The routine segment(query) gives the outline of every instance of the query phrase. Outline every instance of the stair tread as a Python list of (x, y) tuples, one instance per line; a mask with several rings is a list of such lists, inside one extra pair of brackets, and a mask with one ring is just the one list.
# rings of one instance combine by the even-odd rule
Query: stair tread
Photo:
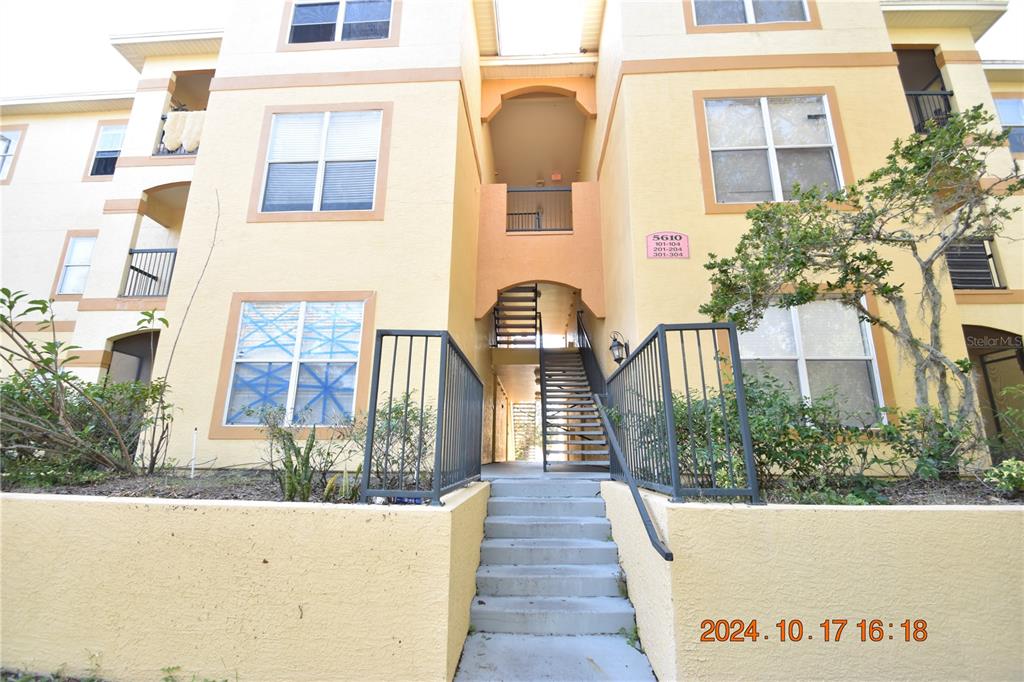
[(621, 576), (621, 568), (616, 564), (540, 564), (534, 565), (494, 564), (492, 565), (482, 565), (478, 568), (477, 576), (492, 577), (577, 577), (584, 578), (588, 577)]
[(472, 608), (476, 610), (513, 611), (524, 612), (567, 612), (590, 613), (612, 613), (631, 614), (635, 611), (627, 598), (605, 596), (599, 597), (541, 596), (530, 596), (498, 597), (478, 595), (474, 598)]
[[(485, 521), (499, 523), (531, 524), (563, 524), (567, 523), (578, 524), (583, 524), (604, 525), (610, 523), (605, 516), (540, 516), (524, 515), (520, 516), (512, 515), (489, 515)], [(530, 498), (533, 499), (553, 499), (551, 498)]]
[(618, 549), (614, 541), (577, 538), (484, 538), (481, 547), (504, 547), (541, 548), (561, 548), (574, 549), (581, 548)]

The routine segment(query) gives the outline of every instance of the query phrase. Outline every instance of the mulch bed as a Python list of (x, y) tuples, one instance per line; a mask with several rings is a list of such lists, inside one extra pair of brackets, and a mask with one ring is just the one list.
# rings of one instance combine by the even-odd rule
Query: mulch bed
[[(1012, 497), (977, 479), (970, 479), (929, 481), (917, 479), (902, 479), (887, 482), (881, 485), (878, 492), (886, 498), (889, 505), (993, 505), (1024, 504), (1024, 497)], [(769, 491), (764, 495), (769, 503), (793, 504), (794, 500), (784, 493), (773, 492)]]
[(131, 477), (111, 477), (95, 483), (80, 485), (57, 486), (13, 489), (12, 492), (88, 495), (122, 497), (153, 497), (179, 499), (238, 500), (254, 500), (279, 501), (283, 499), (279, 485), (270, 472), (265, 470), (220, 469), (216, 470), (197, 470), (194, 479), (189, 477), (189, 472), (176, 470), (147, 476)]

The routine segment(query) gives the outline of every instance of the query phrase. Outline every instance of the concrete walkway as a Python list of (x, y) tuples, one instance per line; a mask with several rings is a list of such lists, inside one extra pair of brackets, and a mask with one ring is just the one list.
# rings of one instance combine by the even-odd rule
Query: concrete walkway
[(631, 682), (652, 681), (656, 680), (645, 655), (628, 644), (625, 637), (613, 635), (567, 636), (538, 636), (514, 634), (476, 633), (467, 637), (460, 663), (455, 676), (455, 682), (532, 682), (540, 680), (557, 680), (561, 682), (589, 681), (593, 680)]
[(585, 468), (578, 465), (566, 468), (570, 470), (559, 471), (559, 468), (565, 466), (564, 463), (549, 463), (549, 470), (545, 473), (541, 462), (523, 461), (516, 461), (512, 462), (501, 462), (482, 465), (481, 470), (481, 480), (493, 480), (503, 478), (571, 478), (591, 480), (606, 480), (610, 478), (607, 467), (593, 467)]

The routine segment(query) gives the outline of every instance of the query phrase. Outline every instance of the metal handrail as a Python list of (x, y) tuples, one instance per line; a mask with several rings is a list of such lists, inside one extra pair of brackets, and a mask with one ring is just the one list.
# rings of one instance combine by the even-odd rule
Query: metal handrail
[(548, 462), (547, 461), (548, 450), (547, 435), (547, 402), (545, 382), (545, 371), (546, 367), (543, 334), (543, 325), (541, 312), (536, 313), (538, 332), (538, 345), (540, 377), (541, 409), (542, 460), (542, 470), (547, 471)]
[(577, 345), (581, 354), (586, 375), (592, 391), (604, 394), (606, 389), (605, 378), (598, 362), (593, 346), (592, 340), (584, 323), (582, 310), (578, 310), (576, 315), (577, 327)]
[(177, 248), (161, 248), (139, 249), (131, 248), (129, 252), (127, 276), (122, 287), (121, 297), (164, 297), (168, 295), (170, 284), (176, 261)]
[(637, 484), (621, 451), (619, 443), (608, 417), (606, 409), (600, 394), (594, 392), (593, 396), (596, 403), (603, 427), (607, 433), (611, 452), (614, 454), (630, 491), (652, 546), (666, 561), (672, 561), (674, 557), (673, 553), (659, 536), (649, 512), (639, 493)]

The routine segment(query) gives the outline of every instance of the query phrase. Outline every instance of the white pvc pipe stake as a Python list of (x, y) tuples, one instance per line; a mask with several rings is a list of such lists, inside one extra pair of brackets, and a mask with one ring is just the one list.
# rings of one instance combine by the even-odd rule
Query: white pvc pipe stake
[(192, 453), (190, 469), (190, 478), (195, 479), (195, 473), (197, 450), (198, 428), (194, 426), (192, 442)]

